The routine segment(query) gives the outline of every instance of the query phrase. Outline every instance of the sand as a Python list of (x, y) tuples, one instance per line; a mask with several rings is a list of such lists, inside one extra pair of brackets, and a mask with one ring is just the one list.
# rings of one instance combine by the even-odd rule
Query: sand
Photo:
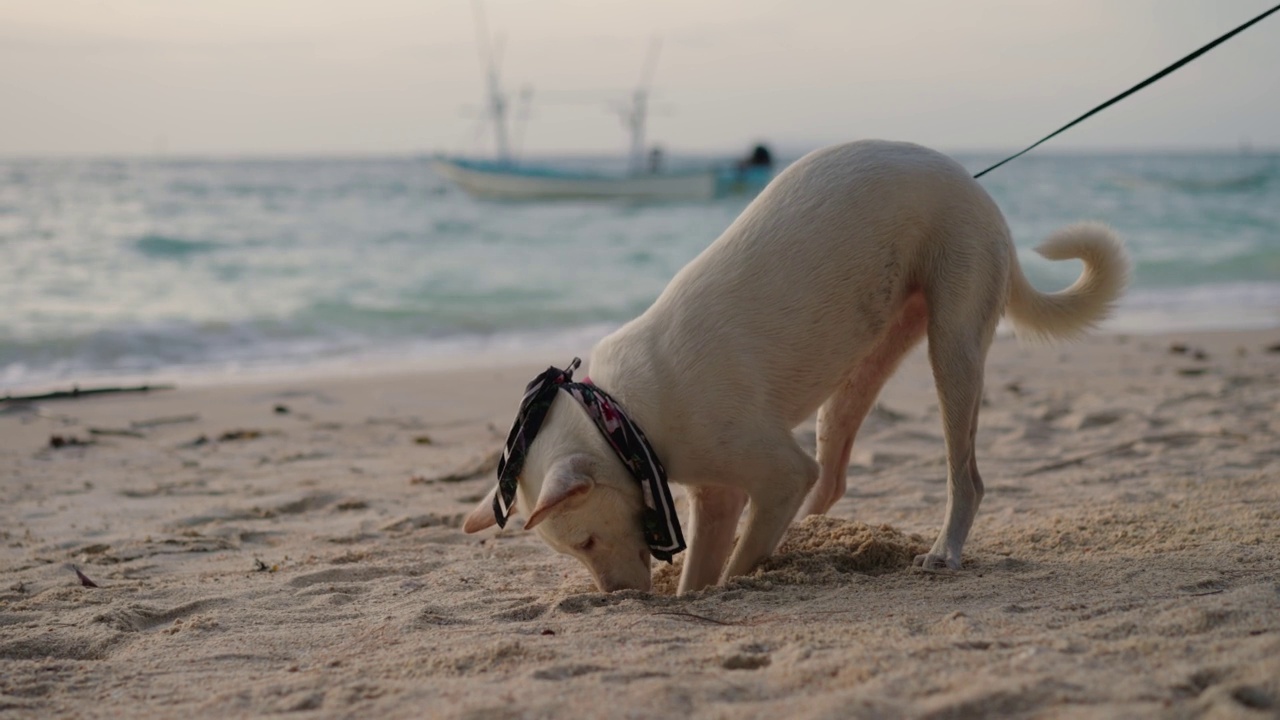
[[(993, 349), (977, 446), (988, 490), (959, 573), (926, 574), (909, 566), (912, 554), (931, 542), (944, 515), (944, 451), (931, 377), (918, 350), (891, 383), (856, 443), (847, 494), (827, 516), (795, 525), (780, 551), (754, 574), (691, 596), (672, 597), (677, 568), (655, 566), (655, 593), (595, 593), (585, 570), (516, 528), (468, 537), (459, 528), (462, 516), (492, 486), (492, 465), (525, 381), (559, 356), (503, 368), (297, 379), (0, 407), (0, 717), (225, 718), (291, 713), (291, 717), (468, 718), (661, 717), (1278, 717), (1280, 703), (1280, 331), (1096, 337), (1071, 346), (1036, 347), (1001, 338)], [(813, 428), (796, 431), (811, 446)]]

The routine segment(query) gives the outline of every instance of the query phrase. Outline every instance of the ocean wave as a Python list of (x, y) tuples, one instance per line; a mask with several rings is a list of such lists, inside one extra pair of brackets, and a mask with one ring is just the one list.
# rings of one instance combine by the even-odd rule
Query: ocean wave
[(136, 239), (132, 244), (135, 250), (147, 257), (161, 259), (180, 259), (195, 255), (213, 252), (220, 248), (219, 243), (201, 240), (191, 240), (175, 237), (149, 234)]
[[(255, 319), (236, 322), (170, 322), (110, 328), (86, 333), (26, 339), (0, 338), (0, 390), (71, 380), (81, 377), (142, 376), (177, 372), (186, 374), (251, 372), (261, 368), (295, 367), (301, 370), (343, 362), (357, 364), (370, 357), (409, 359), (437, 356), (477, 354), (495, 357), (519, 356), (545, 349), (567, 348), (585, 356), (597, 340), (632, 316), (604, 318), (588, 310), (549, 316), (507, 318), (507, 322), (477, 321), (469, 328), (459, 327), (454, 317), (447, 327), (431, 314), (392, 308), (384, 309), (318, 304), (285, 319)], [(1125, 295), (1116, 316), (1103, 328), (1120, 332), (1269, 327), (1280, 323), (1280, 283), (1231, 283), (1191, 288), (1140, 289)]]
[[(659, 206), (588, 203), (485, 204), (446, 186), (418, 159), (352, 160), (285, 161), (0, 161), (0, 274), (0, 377), (10, 383), (111, 374), (166, 373), (178, 368), (355, 362), (371, 353), (434, 354), (449, 348), (513, 353), (568, 337), (577, 341), (643, 313), (674, 274), (733, 222), (745, 201)], [(1042, 290), (1057, 291), (1077, 280), (1080, 263), (1044, 261), (1029, 248), (1070, 222), (1093, 218), (1110, 224), (1124, 237), (1134, 261), (1133, 284), (1120, 315), (1141, 329), (1274, 324), (1280, 285), (1280, 159), (1264, 156), (1190, 156), (1058, 157), (1031, 156), (983, 181), (1006, 215), (1027, 274)]]
[(235, 375), (282, 369), (311, 370), (318, 368), (357, 367), (370, 360), (410, 362), (435, 357), (472, 357), (502, 360), (550, 349), (570, 351), (585, 355), (598, 339), (617, 327), (617, 323), (589, 323), (565, 327), (512, 329), (504, 332), (444, 332), (428, 336), (372, 335), (351, 330), (309, 334), (296, 327), (266, 320), (240, 323), (166, 324), (104, 330), (79, 335), (20, 341), (0, 339), (0, 393), (26, 387), (91, 378), (222, 375)]
[(1246, 193), (1265, 191), (1271, 183), (1276, 181), (1278, 171), (1275, 167), (1243, 175), (1223, 177), (1194, 177), (1148, 176), (1146, 180), (1162, 187), (1190, 194)]

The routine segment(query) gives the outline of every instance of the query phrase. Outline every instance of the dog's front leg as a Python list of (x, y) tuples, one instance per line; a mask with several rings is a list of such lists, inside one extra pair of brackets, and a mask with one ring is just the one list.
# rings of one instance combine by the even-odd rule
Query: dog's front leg
[[(749, 573), (774, 550), (796, 514), (806, 495), (817, 479), (819, 471), (817, 462), (797, 445), (788, 432), (783, 439), (772, 445), (759, 445), (749, 461), (741, 463), (743, 484), (750, 499), (746, 526), (735, 548), (724, 575), (725, 579)], [(760, 458), (760, 451), (763, 447), (774, 450), (764, 458)]]
[(691, 510), (691, 537), (682, 572), (678, 593), (682, 594), (699, 590), (717, 583), (724, 569), (726, 560), (733, 546), (734, 536), (747, 496), (741, 489), (723, 486), (701, 486), (688, 488)]

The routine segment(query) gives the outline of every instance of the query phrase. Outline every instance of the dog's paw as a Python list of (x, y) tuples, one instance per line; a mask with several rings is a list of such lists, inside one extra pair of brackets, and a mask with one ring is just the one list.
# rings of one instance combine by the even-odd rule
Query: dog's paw
[(913, 563), (925, 572), (957, 572), (961, 570), (962, 565), (959, 559), (951, 559), (944, 556), (932, 553), (915, 556)]

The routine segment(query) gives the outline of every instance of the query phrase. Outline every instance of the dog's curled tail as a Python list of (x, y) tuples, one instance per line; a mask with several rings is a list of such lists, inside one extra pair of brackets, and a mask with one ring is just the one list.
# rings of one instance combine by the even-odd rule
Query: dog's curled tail
[(1011, 263), (1010, 282), (1006, 314), (1012, 322), (1019, 337), (1032, 339), (1073, 338), (1094, 327), (1109, 315), (1128, 282), (1129, 261), (1120, 239), (1106, 226), (1095, 223), (1082, 223), (1059, 229), (1035, 250), (1049, 260), (1080, 259), (1084, 264), (1084, 271), (1070, 288), (1054, 293), (1041, 293), (1030, 285), (1016, 259)]

